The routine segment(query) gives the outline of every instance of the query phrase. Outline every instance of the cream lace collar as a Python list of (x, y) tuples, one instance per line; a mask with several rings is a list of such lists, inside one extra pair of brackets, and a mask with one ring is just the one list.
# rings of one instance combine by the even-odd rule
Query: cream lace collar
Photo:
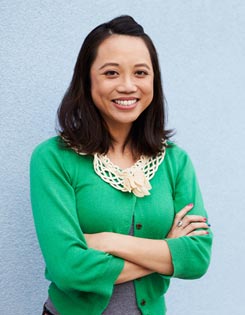
[(124, 192), (131, 192), (138, 197), (142, 197), (150, 195), (151, 185), (149, 181), (155, 174), (159, 166), (163, 160), (165, 155), (165, 148), (164, 151), (160, 153), (154, 157), (149, 157), (141, 156), (140, 158), (132, 167), (124, 169), (119, 168), (117, 165), (113, 164), (109, 158), (105, 155), (99, 154), (94, 154), (94, 159), (93, 163), (96, 174), (101, 177), (104, 181), (108, 183), (113, 187)]
[[(95, 153), (93, 163), (94, 169), (97, 175), (103, 180), (109, 184), (116, 189), (125, 192), (129, 192), (133, 194), (138, 197), (142, 197), (150, 195), (151, 185), (149, 181), (153, 178), (159, 166), (164, 159), (166, 151), (166, 141), (163, 141), (163, 151), (159, 153), (153, 157), (147, 157), (142, 155), (138, 161), (130, 168), (122, 169), (113, 163), (105, 154), (101, 154)], [(79, 151), (75, 148), (71, 147), (74, 151), (80, 155), (87, 155)], [(69, 140), (68, 142), (63, 136), (62, 138), (65, 142), (69, 144)]]

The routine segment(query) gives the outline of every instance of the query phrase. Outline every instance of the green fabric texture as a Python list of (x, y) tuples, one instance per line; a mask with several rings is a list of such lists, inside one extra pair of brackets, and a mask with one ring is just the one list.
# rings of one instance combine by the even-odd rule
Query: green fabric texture
[[(54, 137), (40, 144), (33, 152), (30, 165), (31, 197), (34, 220), (39, 242), (46, 266), (45, 275), (50, 282), (49, 295), (55, 307), (61, 315), (101, 315), (108, 304), (113, 291), (114, 283), (124, 266), (124, 261), (119, 258), (87, 247), (83, 233), (96, 233), (106, 231), (128, 235), (134, 215), (134, 230), (137, 237), (166, 240), (170, 249), (173, 261), (174, 271), (173, 277), (188, 279), (200, 278), (207, 270), (210, 260), (212, 237), (212, 233), (202, 236), (183, 237), (176, 239), (165, 239), (172, 225), (175, 214), (189, 203), (194, 203), (194, 207), (190, 213), (202, 215), (207, 217), (193, 166), (187, 154), (176, 145), (172, 145), (167, 148), (165, 157), (151, 181), (152, 189), (149, 196), (139, 198), (131, 193), (127, 193), (117, 190), (104, 181), (93, 171), (93, 157), (85, 155), (79, 155), (72, 150), (60, 146), (60, 137)], [(171, 277), (155, 273), (135, 281), (137, 303), (143, 315), (162, 315), (166, 313), (164, 294), (168, 288)]]

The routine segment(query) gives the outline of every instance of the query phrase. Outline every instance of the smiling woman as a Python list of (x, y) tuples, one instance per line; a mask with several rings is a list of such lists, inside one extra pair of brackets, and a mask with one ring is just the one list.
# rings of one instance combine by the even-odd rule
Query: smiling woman
[[(58, 117), (61, 129), (61, 134), (69, 143), (73, 147), (77, 150), (84, 153), (91, 154), (95, 152), (106, 153), (114, 146), (115, 142), (113, 135), (109, 131), (109, 127), (101, 116), (102, 114), (95, 105), (92, 96), (92, 83), (95, 87), (99, 87), (97, 83), (103, 83), (102, 79), (109, 78), (103, 82), (109, 84), (109, 79), (116, 79), (120, 81), (124, 80), (123, 85), (118, 86), (116, 98), (118, 106), (123, 104), (118, 97), (123, 97), (123, 101), (131, 100), (139, 91), (131, 90), (136, 88), (133, 81), (141, 78), (144, 82), (148, 82), (152, 80), (151, 91), (153, 97), (148, 106), (133, 124), (126, 140), (125, 145), (130, 139), (131, 149), (136, 159), (139, 154), (145, 154), (149, 156), (157, 154), (162, 148), (162, 139), (168, 139), (171, 132), (164, 127), (165, 121), (164, 100), (161, 82), (160, 69), (156, 50), (149, 36), (145, 33), (143, 28), (130, 17), (124, 16), (98, 26), (86, 37), (79, 53), (75, 67), (73, 78), (59, 109)], [(92, 70), (96, 71), (97, 75), (92, 81)], [(139, 59), (133, 58), (137, 52)], [(121, 111), (126, 108), (120, 107)], [(125, 54), (130, 58), (126, 59)], [(129, 96), (127, 91), (129, 87)]]
[(130, 16), (121, 16), (98, 26), (86, 37), (79, 53), (71, 83), (63, 99), (58, 112), (60, 128), (59, 135), (40, 144), (33, 153), (31, 161), (31, 199), (36, 230), (46, 266), (46, 278), (51, 282), (47, 300), (42, 314), (65, 315), (165, 315), (166, 311), (164, 296), (169, 286), (171, 277), (190, 279), (199, 278), (206, 272), (210, 259), (212, 237), (194, 169), (188, 155), (181, 149), (169, 141), (171, 132), (165, 128), (165, 110), (159, 65), (156, 50), (151, 40), (140, 25)]

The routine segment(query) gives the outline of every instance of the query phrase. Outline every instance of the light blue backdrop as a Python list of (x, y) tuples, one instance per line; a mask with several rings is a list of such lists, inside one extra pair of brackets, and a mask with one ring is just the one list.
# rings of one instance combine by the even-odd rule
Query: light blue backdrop
[(212, 264), (207, 274), (200, 280), (190, 281), (174, 280), (167, 295), (168, 315), (241, 315), (245, 314), (244, 288), (245, 274), (244, 192), (245, 160), (244, 140), (245, 136), (244, 119), (245, 91), (245, 2), (241, 0), (157, 0), (153, 1), (93, 0), (88, 1), (26, 0), (0, 0), (1, 56), (0, 129), (1, 134), (0, 149), (0, 256), (0, 314), (17, 315), (29, 314), (40, 315), (48, 284), (43, 277), (44, 266), (34, 230), (29, 195), (29, 158), (34, 147), (41, 141), (55, 134), (54, 130), (56, 110), (70, 80), (77, 55), (85, 35), (96, 25), (121, 14), (131, 14), (142, 24), (153, 39), (158, 49), (169, 113), (169, 127), (177, 129), (175, 141), (189, 152), (195, 165), (215, 236)]

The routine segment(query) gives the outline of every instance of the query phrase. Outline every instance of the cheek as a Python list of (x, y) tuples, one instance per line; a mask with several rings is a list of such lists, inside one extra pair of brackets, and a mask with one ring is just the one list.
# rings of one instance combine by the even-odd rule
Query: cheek
[(154, 91), (153, 82), (151, 81), (149, 82), (148, 82), (142, 87), (142, 91), (143, 90), (146, 97), (151, 101), (153, 99)]
[(103, 94), (101, 90), (99, 85), (94, 84), (91, 88), (91, 94), (93, 102), (94, 102), (95, 106), (99, 108), (101, 105), (103, 97)]
[(101, 89), (103, 90), (102, 86), (101, 81), (97, 75), (93, 75), (92, 73), (91, 78), (91, 94), (93, 99), (98, 99), (96, 98), (100, 97), (101, 93)]
[(105, 113), (107, 110), (110, 97), (109, 98), (109, 93), (104, 84), (97, 84), (95, 81), (93, 85), (91, 85), (91, 94), (93, 102), (95, 106), (101, 113)]
[(96, 103), (97, 99), (98, 100), (100, 92), (99, 94), (99, 92), (95, 86), (92, 86), (91, 89), (91, 94), (93, 102)]
[(145, 92), (151, 94), (149, 93), (153, 93), (154, 87), (154, 79), (153, 77), (149, 77), (148, 79), (143, 82), (142, 83), (142, 88)]
[(110, 93), (111, 89), (110, 90), (110, 85), (109, 85), (104, 82), (102, 82), (98, 80), (94, 80), (91, 85), (91, 94), (93, 99), (97, 99), (108, 98), (110, 97)]

